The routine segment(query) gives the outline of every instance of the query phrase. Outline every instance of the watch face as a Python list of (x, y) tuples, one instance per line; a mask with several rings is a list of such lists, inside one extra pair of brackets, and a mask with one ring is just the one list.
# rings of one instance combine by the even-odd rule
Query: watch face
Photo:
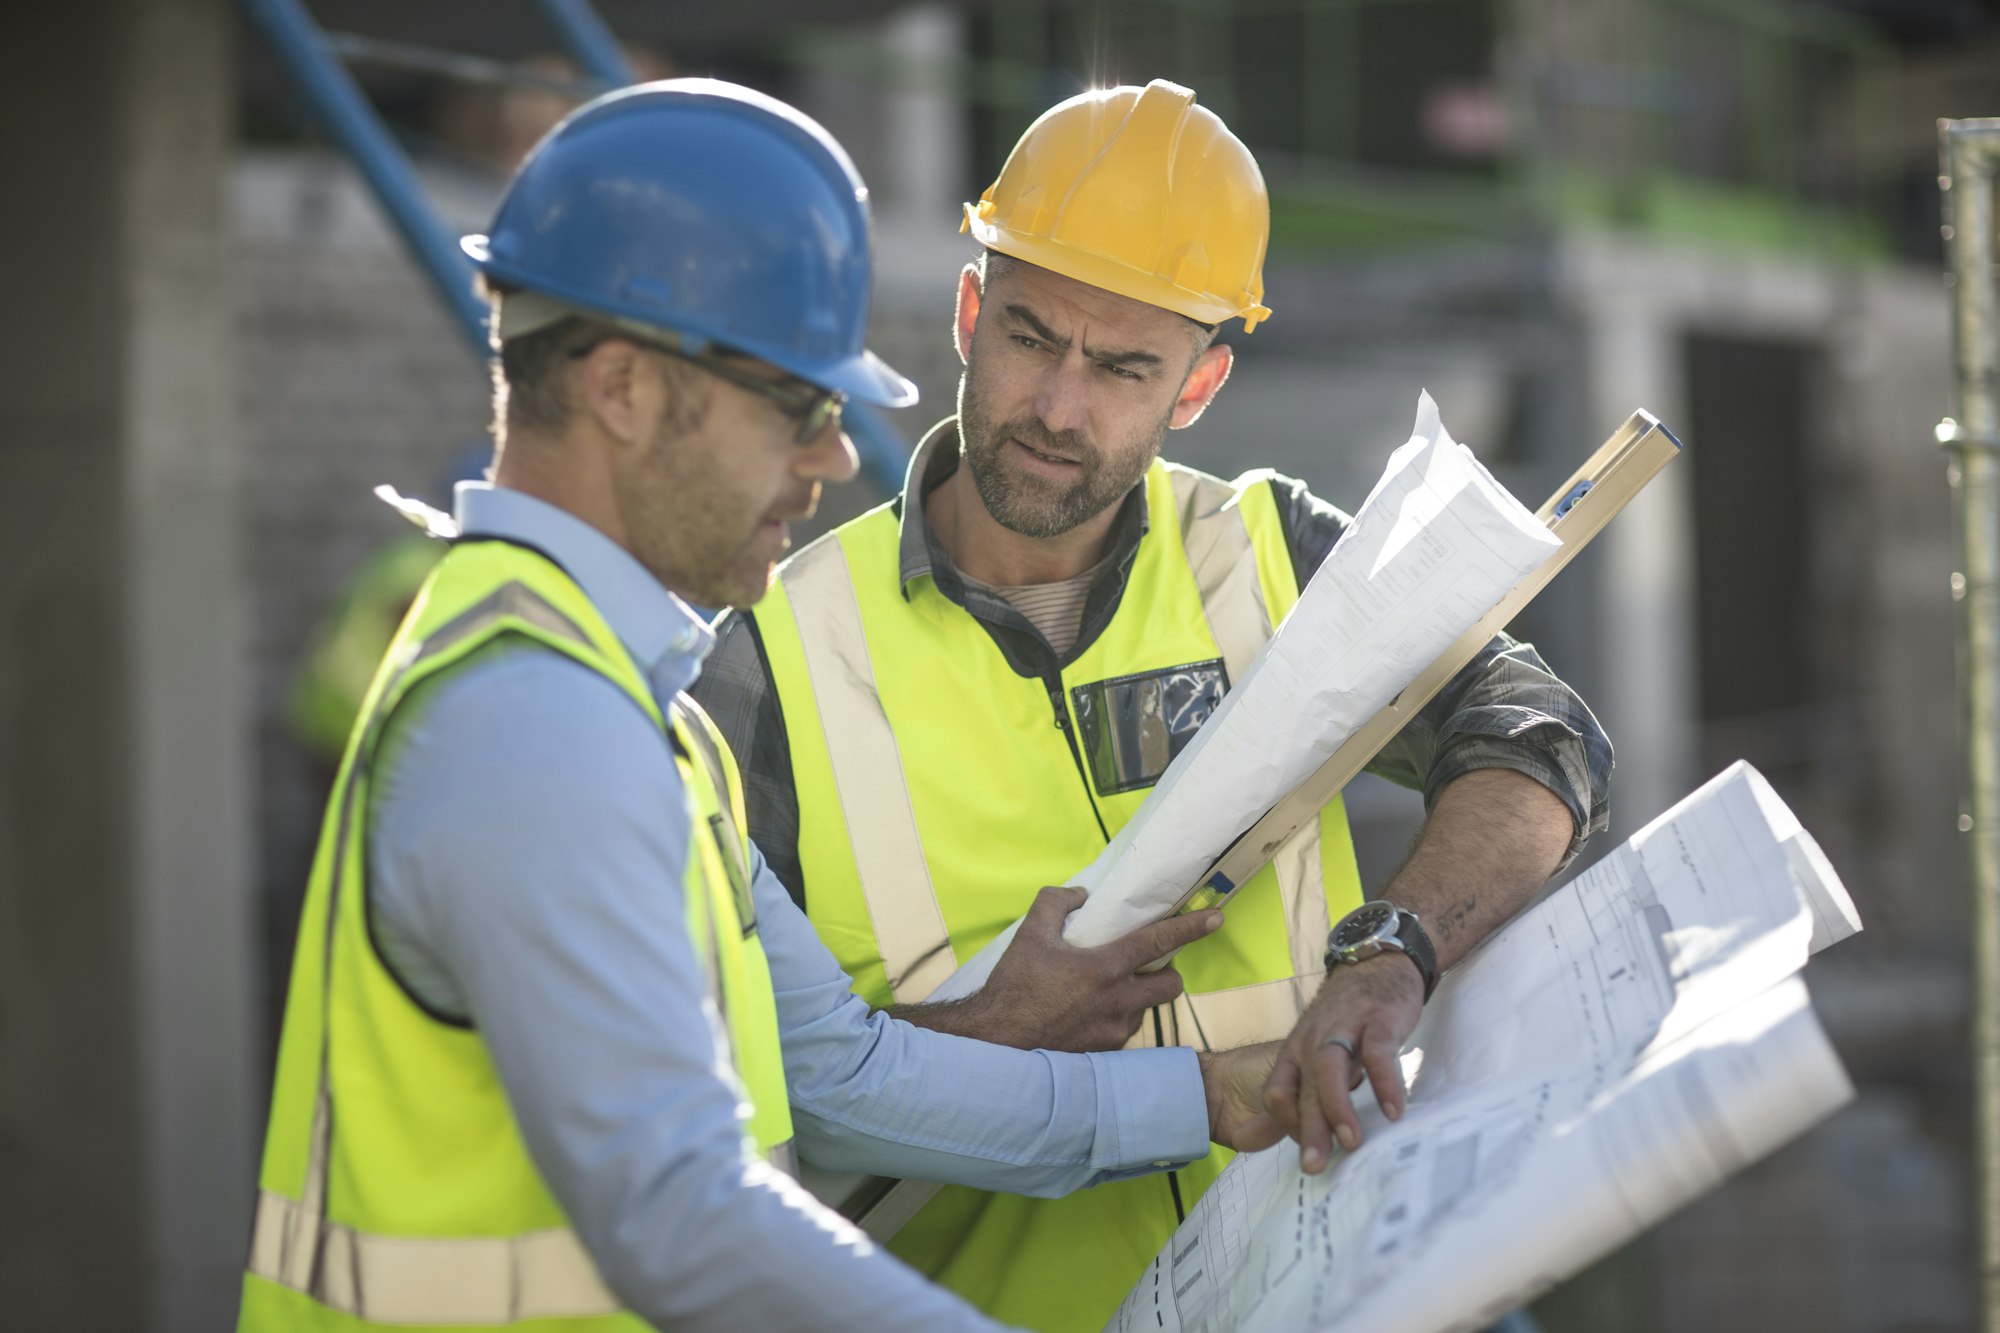
[(1393, 934), (1396, 921), (1396, 908), (1387, 902), (1367, 903), (1344, 917), (1335, 930), (1331, 947), (1340, 950), (1353, 949), (1367, 942)]

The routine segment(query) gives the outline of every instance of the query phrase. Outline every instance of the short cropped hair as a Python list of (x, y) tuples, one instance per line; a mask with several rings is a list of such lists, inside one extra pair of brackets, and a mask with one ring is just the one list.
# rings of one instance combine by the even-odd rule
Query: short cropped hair
[[(572, 316), (501, 342), (498, 332), (507, 289), (495, 284), (484, 284), (483, 291), (491, 306), (492, 430), (496, 445), (504, 445), (512, 430), (548, 435), (558, 434), (568, 426), (573, 408), (568, 392), (567, 363), (583, 350), (609, 337), (635, 338), (610, 322), (583, 315)], [(697, 427), (706, 414), (707, 396), (696, 366), (668, 357), (663, 371), (675, 393), (677, 411), (668, 426), (677, 434)]]

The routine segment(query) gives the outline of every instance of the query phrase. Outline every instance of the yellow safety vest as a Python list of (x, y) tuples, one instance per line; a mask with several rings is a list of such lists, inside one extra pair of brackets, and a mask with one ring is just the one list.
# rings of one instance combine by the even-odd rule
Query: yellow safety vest
[[(878, 507), (800, 551), (753, 612), (783, 711), (800, 811), (799, 845), (809, 918), (871, 1004), (915, 1003), (1023, 912), (1040, 886), (1070, 882), (1137, 811), (1176, 745), (1167, 717), (1204, 718), (1297, 601), (1298, 589), (1267, 472), (1228, 482), (1157, 461), (1144, 479), (1149, 520), (1111, 624), (1054, 679), (1017, 675), (981, 624), (924, 578), (901, 587), (898, 513)], [(895, 1238), (896, 1253), (998, 1318), (1042, 1329), (1098, 1329), (1228, 1156), (1219, 1148), (1186, 1171), (1097, 1187), (1056, 1201), (948, 1189)], [(1229, 902), (1226, 928), (1179, 954), (1188, 993), (1138, 1039), (1223, 1049), (1284, 1036), (1319, 986), (1328, 925), (1362, 900), (1344, 808), (1337, 798)]]
[(683, 886), (687, 926), (708, 971), (709, 995), (724, 1017), (734, 1067), (747, 1095), (744, 1131), (757, 1150), (786, 1165), (792, 1136), (770, 976), (749, 903), (744, 821), (734, 763), (706, 717), (683, 698), (663, 717), (638, 667), (587, 597), (556, 565), (523, 547), (487, 540), (455, 546), (424, 585), (376, 677), (342, 764), (309, 883), (281, 1042), (239, 1325), (243, 1333), (430, 1327), (501, 1328), (532, 1321), (536, 1333), (643, 1329), (643, 1322), (621, 1310), (529, 1158), (480, 1032), (430, 1015), (408, 996), (374, 949), (365, 917), (364, 883), (371, 771), (384, 724), (410, 692), (505, 635), (518, 636), (596, 669), (620, 686), (674, 749), (693, 831)]

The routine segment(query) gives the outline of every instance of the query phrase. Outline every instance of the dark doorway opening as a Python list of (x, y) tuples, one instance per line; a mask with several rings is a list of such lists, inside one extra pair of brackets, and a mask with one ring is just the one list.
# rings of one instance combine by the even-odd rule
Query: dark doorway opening
[(1699, 711), (1704, 772), (1712, 773), (1737, 758), (1748, 759), (1789, 796), (1804, 796), (1827, 738), (1822, 735), (1827, 674), (1819, 660), (1813, 565), (1811, 412), (1822, 352), (1813, 343), (1694, 333), (1684, 343), (1696, 538)]

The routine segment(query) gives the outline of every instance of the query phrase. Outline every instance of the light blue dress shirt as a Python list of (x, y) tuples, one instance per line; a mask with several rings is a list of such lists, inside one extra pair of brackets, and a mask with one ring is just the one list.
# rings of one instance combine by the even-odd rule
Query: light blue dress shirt
[[(368, 903), (376, 946), (406, 989), (432, 1013), (479, 1027), (533, 1158), (614, 1291), (637, 1315), (671, 1329), (987, 1329), (990, 1321), (920, 1278), (815, 1204), (799, 1185), (747, 1154), (738, 1121), (740, 1089), (720, 1052), (699, 962), (685, 929), (680, 897), (690, 820), (675, 765), (659, 731), (614, 683), (562, 655), (510, 638), (422, 688), (397, 711), (381, 742), (370, 806)], [(771, 967), (799, 1152), (821, 1166), (1047, 1195), (1186, 1163), (1209, 1150), (1199, 1065), (1185, 1048), (1086, 1056), (1014, 1050), (929, 1032), (870, 1011), (783, 888), (754, 855), (754, 903)], [(559, 563), (589, 596), (645, 672), (662, 706), (694, 680), (713, 637), (705, 624), (616, 543), (570, 514), (515, 490), (465, 483), (456, 497), (462, 533), (529, 545)]]

